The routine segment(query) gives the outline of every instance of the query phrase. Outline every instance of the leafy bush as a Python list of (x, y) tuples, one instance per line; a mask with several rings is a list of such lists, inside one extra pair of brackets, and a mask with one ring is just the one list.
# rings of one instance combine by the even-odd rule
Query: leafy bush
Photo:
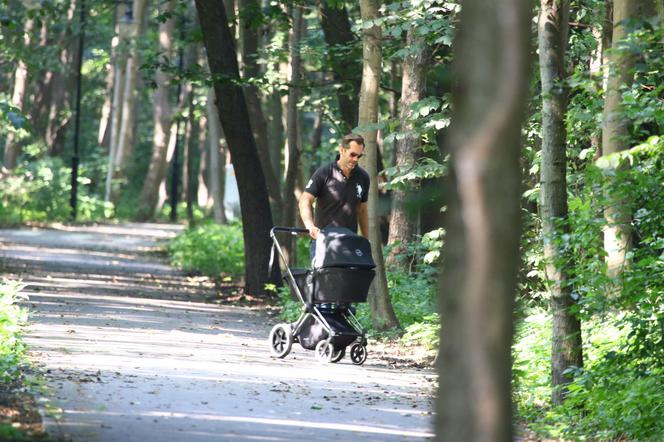
[(24, 347), (20, 340), (20, 335), (21, 327), (27, 319), (27, 311), (17, 306), (17, 302), (26, 298), (20, 292), (24, 285), (14, 281), (4, 280), (0, 284), (0, 381), (6, 385), (17, 379), (20, 373), (21, 358), (23, 357)]
[[(624, 152), (601, 158), (596, 165), (587, 165), (582, 182), (569, 201), (570, 235), (559, 239), (565, 247), (569, 247), (574, 258), (567, 268), (574, 286), (573, 294), (578, 300), (578, 312), (583, 322), (584, 368), (572, 372), (574, 380), (569, 389), (568, 399), (563, 407), (550, 408), (550, 318), (539, 313), (519, 322), (514, 349), (514, 391), (520, 417), (529, 419), (532, 428), (549, 437), (598, 439), (659, 440), (664, 439), (664, 424), (660, 418), (664, 401), (664, 345), (664, 231), (664, 194), (660, 191), (664, 177), (664, 143), (660, 137), (651, 137), (648, 141)], [(622, 202), (633, 215), (632, 226), (634, 245), (629, 254), (629, 264), (617, 279), (607, 276), (602, 233), (606, 223), (603, 213), (607, 193), (624, 195)]]
[(168, 248), (172, 265), (187, 271), (196, 272), (215, 277), (222, 275), (238, 276), (244, 273), (244, 245), (241, 224), (220, 225), (209, 221), (209, 223), (187, 230), (173, 239)]
[[(65, 166), (61, 159), (55, 158), (46, 158), (41, 160), (23, 165), (14, 170), (12, 174), (3, 177), (0, 181), (0, 224), (9, 225), (30, 222), (64, 221), (70, 218), (71, 169)], [(77, 213), (77, 219), (83, 221), (90, 221), (111, 217), (113, 210), (113, 206), (87, 194), (86, 187), (90, 180), (84, 176), (85, 170), (81, 168), (81, 174), (78, 179), (79, 185)]]
[(569, 423), (564, 432), (567, 437), (588, 437), (600, 440), (618, 439), (637, 440), (662, 440), (664, 436), (664, 421), (661, 417), (664, 405), (664, 369), (658, 367), (644, 372), (637, 366), (625, 365), (623, 356), (609, 351), (601, 363), (594, 366), (592, 370), (581, 372), (570, 387), (569, 396), (561, 411)]

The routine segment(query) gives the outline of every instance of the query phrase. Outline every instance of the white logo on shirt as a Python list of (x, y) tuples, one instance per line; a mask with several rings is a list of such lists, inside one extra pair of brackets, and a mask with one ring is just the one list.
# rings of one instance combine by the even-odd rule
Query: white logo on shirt
[(363, 190), (361, 185), (359, 184), (356, 185), (357, 193), (357, 197), (360, 198), (362, 197)]
[(313, 183), (313, 181), (311, 178), (305, 187), (306, 188), (308, 189)]

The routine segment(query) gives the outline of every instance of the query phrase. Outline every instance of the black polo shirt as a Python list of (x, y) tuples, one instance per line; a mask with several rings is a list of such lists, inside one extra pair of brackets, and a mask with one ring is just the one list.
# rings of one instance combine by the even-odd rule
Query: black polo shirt
[(316, 227), (323, 228), (330, 226), (345, 227), (357, 232), (358, 221), (357, 214), (357, 208), (360, 203), (367, 202), (370, 180), (368, 173), (358, 165), (351, 173), (350, 177), (346, 178), (335, 160), (334, 161), (317, 169), (305, 187), (305, 191), (316, 197), (315, 220)]

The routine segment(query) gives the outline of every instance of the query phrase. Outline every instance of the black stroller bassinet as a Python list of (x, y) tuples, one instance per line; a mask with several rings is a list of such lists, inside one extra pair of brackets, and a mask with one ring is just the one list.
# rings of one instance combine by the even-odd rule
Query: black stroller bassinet
[(346, 348), (350, 346), (350, 357), (352, 362), (359, 365), (365, 362), (367, 355), (365, 333), (355, 316), (352, 304), (366, 302), (369, 288), (375, 274), (370, 245), (367, 239), (345, 228), (328, 228), (322, 230), (316, 241), (315, 257), (312, 262), (312, 269), (290, 269), (283, 254), (275, 233), (308, 234), (307, 229), (276, 227), (270, 232), (273, 242), (286, 267), (284, 279), (289, 285), (292, 296), (302, 303), (302, 312), (297, 321), (291, 324), (278, 324), (271, 330), (269, 339), (272, 353), (281, 359), (289, 353), (294, 342), (298, 342), (305, 349), (314, 350), (317, 358), (324, 362), (337, 362), (345, 356)]

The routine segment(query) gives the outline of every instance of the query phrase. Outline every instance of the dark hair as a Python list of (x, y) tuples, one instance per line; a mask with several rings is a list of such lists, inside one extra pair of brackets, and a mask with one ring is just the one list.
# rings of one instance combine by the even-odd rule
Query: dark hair
[(345, 135), (342, 139), (341, 143), (342, 147), (346, 148), (347, 150), (350, 146), (350, 143), (354, 141), (355, 142), (363, 146), (364, 146), (364, 140), (362, 136), (357, 134), (350, 133), (350, 134)]

